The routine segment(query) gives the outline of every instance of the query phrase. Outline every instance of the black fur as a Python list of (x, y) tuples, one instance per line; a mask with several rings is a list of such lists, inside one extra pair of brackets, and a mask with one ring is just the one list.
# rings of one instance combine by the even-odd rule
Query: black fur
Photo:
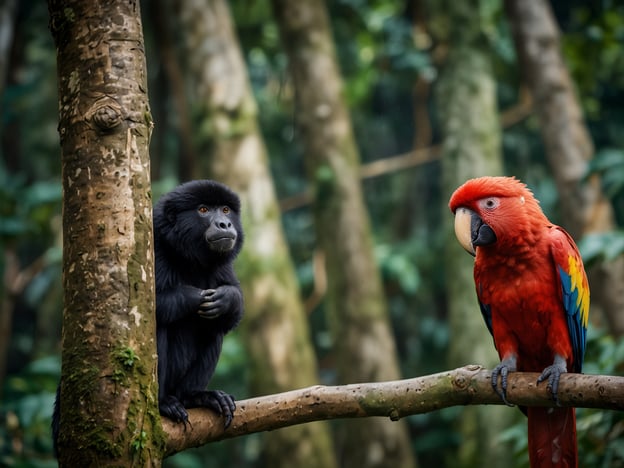
[(214, 372), (221, 350), (224, 335), (238, 325), (243, 313), (243, 299), (239, 283), (233, 269), (232, 262), (242, 247), (243, 233), (240, 218), (240, 202), (238, 196), (223, 184), (208, 180), (201, 180), (185, 183), (162, 197), (154, 209), (156, 307), (159, 387), (159, 404), (161, 414), (177, 422), (187, 422), (188, 416), (185, 407), (207, 407), (224, 416), (226, 428), (230, 424), (235, 406), (233, 397), (221, 391), (205, 391)]
[[(234, 397), (219, 390), (206, 391), (206, 388), (213, 374), (221, 352), (223, 337), (239, 323), (243, 314), (243, 297), (232, 263), (242, 247), (243, 233), (240, 218), (240, 201), (238, 196), (225, 185), (209, 180), (186, 182), (162, 197), (154, 208), (155, 271), (158, 362), (159, 404), (161, 414), (177, 422), (189, 422), (186, 408), (207, 407), (224, 416), (225, 428), (230, 425), (235, 408)], [(52, 420), (54, 449), (56, 454), (60, 419), (60, 389), (59, 385)]]

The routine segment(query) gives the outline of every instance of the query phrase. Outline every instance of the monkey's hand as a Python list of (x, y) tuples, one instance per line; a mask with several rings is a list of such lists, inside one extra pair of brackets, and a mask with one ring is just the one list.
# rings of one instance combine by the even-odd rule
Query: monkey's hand
[(203, 318), (211, 319), (216, 318), (229, 311), (240, 301), (240, 292), (238, 288), (234, 286), (225, 285), (214, 289), (203, 290), (202, 295), (203, 299), (199, 307), (198, 314)]

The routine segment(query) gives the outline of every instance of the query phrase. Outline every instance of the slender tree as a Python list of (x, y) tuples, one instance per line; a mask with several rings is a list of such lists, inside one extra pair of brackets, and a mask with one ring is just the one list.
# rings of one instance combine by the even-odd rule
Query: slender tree
[(154, 30), (153, 35), (163, 72), (166, 78), (172, 105), (175, 110), (176, 129), (179, 137), (178, 176), (180, 180), (187, 180), (196, 179), (200, 170), (199, 159), (196, 149), (193, 144), (192, 120), (189, 103), (186, 101), (185, 84), (182, 67), (179, 61), (177, 60), (175, 42), (171, 29), (172, 25), (171, 19), (171, 2), (164, 0), (154, 0), (146, 5)]
[[(313, 205), (318, 243), (325, 253), (328, 284), (327, 304), (333, 334), (339, 377), (342, 382), (375, 381), (399, 378), (399, 371), (395, 347), (378, 269), (374, 259), (370, 223), (364, 202), (359, 177), (359, 156), (352, 131), (349, 113), (343, 96), (342, 83), (325, 5), (322, 0), (303, 0), (297, 1), (273, 0), (272, 5), (289, 61), (289, 70), (294, 83), (296, 98), (296, 115), (304, 145), (306, 167), (314, 195)], [(380, 419), (368, 421), (366, 425), (351, 421), (345, 422), (341, 436), (342, 442), (340, 449), (341, 463), (347, 466), (372, 467), (408, 467), (414, 465), (406, 424)]]
[(62, 154), (64, 259), (63, 264), (64, 312), (60, 415), (59, 460), (61, 466), (159, 466), (164, 443), (157, 406), (152, 229), (148, 147), (152, 124), (147, 94), (144, 48), (138, 1), (111, 1), (49, 0), (50, 26), (57, 48), (59, 94), (59, 130)]
[[(22, 269), (17, 252), (17, 247), (12, 239), (6, 240), (2, 238), (4, 246), (1, 253), (5, 271), (0, 284), (0, 399), (3, 391), (6, 374), (8, 352), (11, 341), (11, 334), (13, 318), (13, 309), (17, 298), (29, 281), (23, 282)], [(16, 17), (16, 0), (0, 0), (0, 60), (0, 95), (1, 97), (8, 79), (11, 63), (11, 47), (14, 41)], [(19, 132), (11, 131), (15, 128), (0, 128), (0, 156), (4, 165), (10, 170), (16, 170), (19, 159), (19, 151), (15, 151), (14, 145), (19, 141)], [(28, 275), (31, 279), (33, 275)]]
[(0, 28), (3, 32), (0, 36), (0, 96), (3, 93), (7, 77), (10, 58), (10, 50), (14, 37), (15, 25), (15, 21), (17, 2), (16, 0), (0, 0)]
[[(562, 224), (576, 239), (587, 233), (610, 231), (615, 229), (613, 209), (602, 193), (598, 175), (584, 181), (588, 163), (594, 152), (593, 143), (583, 119), (582, 111), (569, 72), (561, 54), (559, 30), (548, 2), (544, 0), (506, 0), (505, 5), (512, 30), (521, 70), (533, 97), (548, 160), (552, 169), (560, 198)], [(612, 332), (617, 335), (624, 335), (624, 280), (624, 256), (612, 261), (604, 261), (591, 267), (588, 272), (594, 298), (604, 311)]]
[[(239, 193), (242, 201), (246, 243), (236, 267), (244, 289), (246, 314), (242, 326), (252, 368), (252, 391), (257, 394), (274, 393), (315, 384), (318, 380), (315, 358), (294, 269), (281, 225), (280, 214), (263, 139), (258, 126), (256, 105), (227, 3), (223, 0), (184, 0), (179, 3), (180, 18), (185, 37), (196, 107), (197, 126), (203, 130), (197, 139), (200, 154), (206, 155), (203, 172), (229, 185)], [(328, 423), (323, 422), (266, 433), (267, 464), (273, 467), (331, 467), (336, 465)]]
[[(496, 103), (496, 82), (493, 74), (488, 45), (483, 34), (487, 21), (493, 20), (482, 15), (481, 0), (470, 0), (459, 2), (449, 0), (441, 2), (429, 2), (432, 9), (432, 29), (437, 39), (448, 51), (436, 89), (436, 98), (440, 111), (439, 115), (443, 136), (442, 166), (443, 170), (443, 192), (449, 196), (454, 189), (470, 178), (486, 175), (501, 175), (502, 161), (500, 145), (501, 134)], [(444, 219), (448, 220), (446, 231), (445, 265), (450, 329), (451, 334), (449, 356), (450, 365), (459, 365), (472, 362), (490, 366), (498, 362), (492, 340), (479, 311), (472, 278), (473, 262), (470, 256), (465, 254), (452, 233), (450, 212), (445, 208)], [(459, 420), (459, 427), (463, 437), (457, 460), (458, 466), (503, 465), (508, 458), (504, 445), (497, 443), (497, 435), (505, 425), (505, 417), (500, 408), (471, 407), (464, 410)]]

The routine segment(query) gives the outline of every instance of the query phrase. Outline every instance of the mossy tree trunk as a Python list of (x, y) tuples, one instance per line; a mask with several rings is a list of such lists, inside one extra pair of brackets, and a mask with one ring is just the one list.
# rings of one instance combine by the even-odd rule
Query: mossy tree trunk
[(111, 1), (49, 0), (50, 25), (57, 49), (59, 92), (59, 129), (62, 153), (64, 258), (63, 263), (64, 307), (59, 453), (60, 466), (160, 466), (164, 442), (157, 405), (156, 359), (153, 275), (152, 208), (150, 189), (148, 146), (152, 125), (147, 95), (144, 47), (138, 1)]
[[(494, 19), (481, 16), (481, 0), (454, 1), (448, 0), (441, 2), (429, 2), (432, 10), (431, 28), (436, 38), (448, 51), (436, 89), (436, 97), (440, 111), (440, 123), (443, 133), (443, 192), (448, 198), (454, 189), (471, 177), (502, 174), (501, 137), (496, 100), (496, 82), (493, 74), (487, 42), (483, 32)], [(444, 266), (447, 280), (450, 333), (449, 363), (453, 366), (471, 363), (492, 366), (499, 361), (491, 338), (480, 312), (476, 296), (473, 275), (473, 260), (460, 246), (453, 233), (451, 213), (446, 209), (444, 216), (447, 221), (446, 234), (447, 239)], [(463, 410), (458, 425), (463, 438), (455, 458), (454, 466), (503, 466), (509, 461), (508, 448), (498, 441), (497, 437), (513, 415), (504, 408), (469, 407)]]
[[(586, 234), (614, 230), (616, 222), (610, 201), (602, 194), (598, 175), (584, 180), (588, 165), (594, 151), (592, 140), (584, 121), (573, 83), (561, 53), (558, 27), (549, 3), (544, 0), (506, 0), (505, 5), (512, 30), (522, 72), (533, 97), (548, 160), (556, 182), (560, 201), (562, 225), (577, 239)], [(589, 268), (588, 273), (595, 303), (600, 305), (614, 334), (621, 336), (624, 332), (624, 257), (620, 257), (612, 261), (601, 261)]]
[[(307, 170), (314, 194), (313, 206), (318, 243), (325, 253), (328, 282), (327, 304), (340, 382), (354, 382), (390, 380), (399, 378), (398, 362), (379, 271), (374, 259), (370, 223), (364, 202), (359, 176), (359, 157), (342, 88), (342, 84), (325, 4), (319, 0), (303, 0), (297, 1), (273, 0), (272, 5), (289, 61), (289, 70), (295, 86), (297, 121), (303, 141)], [(366, 422), (342, 421), (340, 456), (341, 465), (363, 467), (409, 467), (414, 465), (406, 423), (374, 418)]]
[[(205, 156), (204, 173), (231, 186), (241, 196), (246, 242), (236, 267), (245, 295), (245, 316), (241, 324), (252, 368), (252, 391), (257, 394), (275, 393), (316, 384), (318, 380), (315, 358), (294, 269), (281, 225), (280, 212), (268, 166), (268, 158), (257, 120), (257, 109), (227, 4), (224, 0), (186, 0), (179, 3), (181, 25), (184, 30), (191, 74), (194, 84), (193, 92), (199, 134), (197, 138), (199, 153)], [(267, 465), (274, 467), (309, 467), (330, 468), (336, 465), (329, 425), (325, 421), (266, 433)]]

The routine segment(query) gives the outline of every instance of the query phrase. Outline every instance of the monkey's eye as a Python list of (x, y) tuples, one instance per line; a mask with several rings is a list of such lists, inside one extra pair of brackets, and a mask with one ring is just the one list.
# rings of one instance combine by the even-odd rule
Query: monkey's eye
[(498, 207), (500, 203), (500, 199), (496, 197), (490, 197), (483, 199), (478, 202), (479, 206), (483, 209), (492, 210)]
[(200, 205), (197, 210), (200, 214), (204, 214), (208, 212), (209, 211), (208, 207), (204, 205)]
[(229, 214), (230, 212), (230, 208), (228, 206), (224, 206), (223, 208), (222, 206), (222, 212), (225, 214)]

